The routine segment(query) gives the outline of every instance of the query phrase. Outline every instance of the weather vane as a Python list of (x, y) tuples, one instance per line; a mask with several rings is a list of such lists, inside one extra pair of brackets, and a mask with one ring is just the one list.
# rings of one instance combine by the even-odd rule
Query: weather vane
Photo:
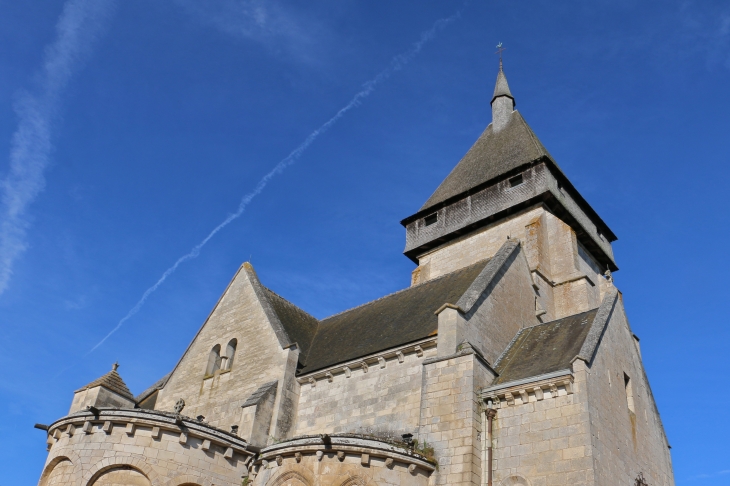
[(500, 43), (496, 46), (497, 50), (495, 53), (495, 54), (499, 54), (500, 60), (500, 69), (502, 69), (502, 52), (507, 49), (505, 47), (504, 49), (502, 42), (498, 42)]

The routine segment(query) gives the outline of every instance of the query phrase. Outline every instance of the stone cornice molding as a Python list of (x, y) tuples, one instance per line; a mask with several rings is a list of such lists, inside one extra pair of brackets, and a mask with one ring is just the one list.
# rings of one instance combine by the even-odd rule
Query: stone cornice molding
[(164, 412), (141, 409), (122, 409), (100, 408), (97, 415), (89, 411), (80, 411), (57, 420), (50, 425), (48, 431), (49, 442), (59, 439), (62, 434), (92, 434), (94, 425), (102, 425), (101, 430), (109, 436), (114, 428), (123, 428), (127, 435), (134, 436), (136, 427), (149, 428), (158, 436), (163, 431), (172, 432), (180, 435), (180, 442), (185, 443), (191, 436), (221, 447), (227, 451), (235, 452), (247, 457), (255, 455), (260, 448), (251, 445), (242, 438), (191, 418)]
[(526, 379), (509, 382), (482, 389), (478, 393), (479, 398), (484, 402), (491, 401), (493, 408), (502, 408), (547, 399), (555, 398), (559, 396), (574, 394), (574, 377), (571, 370), (561, 370), (550, 373)]
[(299, 462), (302, 454), (316, 455), (320, 460), (326, 454), (334, 454), (338, 459), (347, 455), (367, 455), (371, 457), (379, 457), (406, 464), (409, 468), (414, 467), (420, 468), (429, 473), (435, 470), (436, 466), (425, 457), (412, 450), (387, 442), (372, 438), (355, 436), (340, 436), (334, 435), (325, 437), (319, 436), (309, 436), (297, 438), (267, 447), (261, 450), (255, 464), (264, 467), (281, 463), (284, 457), (294, 457)]
[(297, 380), (300, 385), (308, 383), (315, 387), (318, 380), (326, 380), (330, 382), (339, 377), (343, 377), (350, 378), (353, 369), (360, 369), (367, 373), (365, 370), (386, 368), (388, 359), (397, 359), (399, 363), (403, 363), (406, 354), (414, 354), (418, 357), (422, 357), (425, 350), (436, 346), (437, 338), (438, 337), (434, 336), (401, 346), (393, 348), (352, 360), (334, 365), (309, 373), (297, 377)]

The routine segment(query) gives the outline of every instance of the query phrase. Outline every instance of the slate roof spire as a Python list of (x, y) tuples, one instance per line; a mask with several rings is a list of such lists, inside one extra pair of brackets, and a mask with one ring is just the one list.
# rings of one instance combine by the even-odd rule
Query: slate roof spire
[(514, 97), (511, 93), (506, 77), (504, 73), (502, 60), (500, 56), (500, 63), (499, 70), (491, 103), (492, 111), (492, 120), (493, 130), (497, 132), (503, 129), (508, 124), (512, 112), (514, 111), (515, 105)]

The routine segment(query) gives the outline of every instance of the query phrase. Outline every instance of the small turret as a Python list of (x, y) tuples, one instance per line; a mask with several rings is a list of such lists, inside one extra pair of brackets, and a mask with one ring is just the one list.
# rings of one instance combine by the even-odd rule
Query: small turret
[(114, 363), (111, 371), (76, 391), (73, 400), (69, 413), (73, 413), (85, 409), (89, 406), (97, 407), (134, 408), (135, 404), (135, 400), (133, 395), (117, 371), (118, 363)]

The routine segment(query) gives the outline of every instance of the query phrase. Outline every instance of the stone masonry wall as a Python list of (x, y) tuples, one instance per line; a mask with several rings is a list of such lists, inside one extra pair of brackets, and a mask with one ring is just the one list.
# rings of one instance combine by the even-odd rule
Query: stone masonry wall
[[(185, 400), (186, 405), (183, 413), (188, 416), (204, 415), (211, 425), (225, 429), (240, 422), (242, 412), (241, 405), (263, 383), (279, 380), (281, 388), (286, 372), (291, 350), (283, 350), (259, 302), (246, 272), (241, 269), (235, 277), (175, 369), (159, 396), (156, 405), (156, 410), (171, 411), (179, 397)], [(216, 372), (212, 377), (204, 378), (210, 351), (218, 343), (224, 354), (227, 344), (233, 337), (238, 341), (234, 362), (230, 370)]]
[[(547, 391), (539, 398), (533, 391), (527, 392), (527, 402), (516, 392), (513, 406), (502, 401), (493, 422), (494, 470), (494, 485), (514, 476), (527, 479), (532, 486), (587, 486), (593, 484), (593, 467), (591, 454), (586, 385), (586, 373), (581, 369), (575, 369), (571, 395), (564, 386), (557, 387), (555, 394)], [(526, 384), (525, 390), (532, 389)], [(508, 484), (526, 484), (516, 482)]]
[(436, 355), (436, 347), (424, 349), (422, 357), (418, 357), (415, 353), (405, 354), (403, 363), (399, 363), (397, 358), (386, 359), (386, 367), (370, 366), (366, 374), (361, 368), (353, 368), (349, 379), (341, 370), (333, 372), (332, 382), (325, 380), (317, 380), (315, 388), (310, 384), (304, 384), (301, 388), (295, 436), (326, 433), (349, 433), (393, 435), (397, 438), (406, 433), (416, 433), (419, 425), (423, 360)]
[[(674, 486), (671, 458), (663, 428), (646, 378), (638, 349), (627, 322), (622, 300), (619, 299), (605, 331), (593, 361), (588, 369), (588, 397), (597, 486), (613, 486), (617, 484), (632, 484), (640, 471), (651, 486)], [(624, 375), (629, 377), (629, 391), (628, 395)]]
[[(107, 435), (100, 422), (93, 426), (87, 434), (78, 428), (71, 436), (64, 432), (52, 445), (39, 486), (83, 486), (115, 484), (146, 485), (161, 486), (187, 484), (240, 484), (240, 477), (245, 472), (244, 457), (236, 452), (228, 458), (224, 457), (225, 450), (215, 445), (204, 451), (202, 439), (191, 437), (183, 444), (180, 440), (180, 434), (165, 430), (155, 436), (152, 427), (136, 427), (132, 436), (125, 427), (113, 426)], [(113, 479), (126, 482), (109, 483)]]
[(497, 222), (454, 241), (446, 246), (435, 249), (419, 257), (419, 267), (428, 267), (427, 276), (422, 276), (418, 283), (429, 280), (465, 267), (481, 260), (492, 257), (506, 241), (508, 236), (524, 241), (526, 237), (526, 227), (532, 219), (540, 216), (545, 210), (541, 206), (532, 208), (504, 221)]
[(426, 361), (424, 369), (421, 404), (421, 423), (418, 439), (433, 447), (439, 467), (433, 474), (430, 485), (480, 485), (482, 476), (481, 455), (481, 421), (480, 406), (477, 399), (476, 390), (491, 383), (494, 376), (472, 351), (445, 358), (437, 358)]

